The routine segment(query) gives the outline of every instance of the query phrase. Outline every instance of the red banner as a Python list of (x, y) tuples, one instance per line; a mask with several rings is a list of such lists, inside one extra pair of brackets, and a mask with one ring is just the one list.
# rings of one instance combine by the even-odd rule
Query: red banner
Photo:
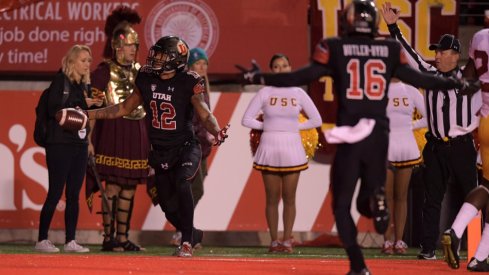
[(0, 13), (15, 9), (37, 2), (41, 1), (43, 0), (0, 0)]
[[(195, 225), (205, 230), (222, 231), (267, 231), (267, 226), (264, 212), (265, 204), (265, 191), (260, 173), (252, 168), (253, 161), (249, 145), (249, 129), (241, 126), (242, 116), (255, 93), (212, 92), (210, 96), (215, 115), (222, 124), (229, 122), (232, 126), (229, 131), (230, 138), (221, 146), (214, 148), (208, 160), (209, 172), (205, 182), (205, 193), (197, 206), (195, 214)], [(0, 182), (0, 229), (13, 228), (36, 229), (39, 225), (39, 215), (48, 191), (48, 177), (44, 149), (36, 145), (32, 138), (35, 118), (34, 111), (40, 92), (18, 91), (1, 91), (0, 96), (0, 161), (1, 165)], [(320, 231), (329, 232), (334, 231), (334, 219), (331, 209), (331, 194), (329, 190), (329, 176), (330, 165), (322, 164), (311, 161), (309, 169), (301, 173), (297, 195), (297, 215), (294, 231)], [(171, 228), (159, 206), (153, 207), (149, 198), (145, 193), (145, 186), (138, 186), (137, 191), (134, 212), (132, 216), (131, 228), (137, 230), (158, 230)], [(98, 196), (94, 199), (94, 214), (90, 214), (84, 200), (84, 191), (80, 195), (80, 214), (78, 222), (78, 229), (101, 229), (101, 217), (95, 213), (101, 208)], [(51, 227), (56, 229), (64, 228), (64, 218), (65, 200), (63, 197), (58, 204)], [(371, 222), (366, 222), (355, 212), (355, 220), (362, 232), (371, 230)]]
[(210, 73), (237, 73), (234, 64), (249, 64), (251, 59), (255, 58), (262, 64), (268, 64), (269, 59), (275, 52), (282, 52), (288, 55), (294, 64), (303, 64), (307, 62), (308, 54), (308, 23), (307, 18), (308, 0), (237, 0), (233, 1), (213, 0), (162, 0), (128, 1), (110, 0), (105, 1), (85, 0), (64, 1), (48, 0), (0, 14), (0, 71), (9, 72), (55, 72), (60, 66), (61, 58), (73, 44), (86, 44), (92, 48), (95, 65), (100, 61), (105, 40), (104, 27), (106, 17), (115, 8), (121, 5), (130, 6), (139, 12), (144, 21), (135, 28), (140, 36), (140, 61), (145, 62), (148, 48), (164, 35), (179, 35), (192, 47), (202, 47), (208, 52), (210, 59)]

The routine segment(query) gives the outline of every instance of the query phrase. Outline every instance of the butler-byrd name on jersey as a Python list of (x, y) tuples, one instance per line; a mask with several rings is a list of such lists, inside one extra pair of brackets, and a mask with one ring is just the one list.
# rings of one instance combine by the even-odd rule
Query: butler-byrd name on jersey
[(158, 99), (167, 101), (171, 101), (171, 98), (172, 96), (168, 94), (153, 92), (153, 99)]
[(388, 57), (389, 53), (389, 49), (388, 46), (384, 45), (366, 45), (350, 44), (346, 44), (344, 45), (343, 46), (343, 50), (344, 56), (361, 56), (382, 57)]

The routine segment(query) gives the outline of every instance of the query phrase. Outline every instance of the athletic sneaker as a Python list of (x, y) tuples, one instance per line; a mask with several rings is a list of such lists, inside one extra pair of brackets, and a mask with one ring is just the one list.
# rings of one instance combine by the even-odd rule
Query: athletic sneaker
[(456, 233), (452, 230), (454, 229), (447, 229), (443, 234), (442, 239), (441, 237), (441, 242), (443, 246), (444, 255), (444, 259), (452, 269), (457, 269), (460, 267), (459, 264), (460, 259), (459, 256), (459, 247), (460, 241), (455, 234)]
[(435, 250), (428, 250), (422, 249), (422, 250), (417, 256), (418, 259), (425, 260), (436, 260)]
[(383, 187), (380, 187), (375, 193), (371, 201), (371, 205), (372, 217), (374, 222), (374, 226), (376, 230), (376, 232), (380, 234), (384, 234), (387, 230), (389, 223), (389, 211), (387, 207), (386, 197), (385, 195), (385, 191)]
[(363, 268), (360, 272), (356, 272), (351, 270), (346, 274), (348, 275), (371, 275), (371, 272), (367, 269), (369, 268)]
[(81, 246), (74, 240), (73, 240), (68, 243), (64, 245), (64, 252), (68, 252), (83, 253), (89, 252), (89, 248)]
[(390, 255), (394, 254), (394, 243), (388, 240), (386, 240), (383, 244), (381, 251), (381, 253)]
[(408, 246), (404, 241), (400, 240), (397, 240), (394, 246), (394, 253), (399, 254), (406, 254), (407, 252)]
[(477, 272), (489, 272), (489, 264), (487, 263), (487, 259), (483, 261), (480, 261), (473, 257), (472, 257), (470, 261), (467, 266), (467, 270)]
[(185, 242), (180, 246), (178, 247), (176, 252), (174, 255), (178, 257), (192, 257), (192, 247), (190, 243), (189, 242)]
[(50, 253), (55, 253), (60, 251), (52, 242), (46, 239), (36, 243), (35, 247), (35, 251), (39, 252)]
[(269, 248), (268, 252), (273, 253), (283, 252), (283, 247), (279, 240), (274, 240), (276, 241), (272, 241), (269, 247)]
[(172, 240), (171, 238), (170, 243), (171, 245), (179, 247), (181, 243), (182, 234), (181, 231), (176, 231), (172, 236)]

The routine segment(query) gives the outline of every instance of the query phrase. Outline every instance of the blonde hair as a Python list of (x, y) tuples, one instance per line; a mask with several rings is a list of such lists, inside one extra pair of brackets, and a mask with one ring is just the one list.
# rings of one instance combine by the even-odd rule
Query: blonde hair
[[(85, 45), (73, 45), (75, 46), (71, 47), (62, 59), (62, 70), (65, 75), (73, 82), (75, 80), (74, 69), (74, 63), (76, 59), (82, 51), (86, 51), (92, 56), (91, 48)], [(86, 74), (88, 75), (82, 75), (81, 78), (81, 82), (85, 84), (90, 83), (90, 74)]]

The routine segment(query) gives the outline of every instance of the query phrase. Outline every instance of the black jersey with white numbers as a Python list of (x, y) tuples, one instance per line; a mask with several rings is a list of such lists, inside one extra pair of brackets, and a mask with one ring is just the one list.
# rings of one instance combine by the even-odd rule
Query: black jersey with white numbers
[(204, 80), (194, 72), (188, 71), (180, 72), (170, 79), (162, 79), (144, 66), (139, 72), (135, 82), (143, 99), (143, 105), (147, 114), (146, 119), (148, 127), (148, 133), (151, 144), (154, 144), (162, 146), (177, 145), (189, 140), (193, 135), (192, 121), (194, 110), (191, 100), (192, 95), (204, 92)]
[(399, 43), (391, 39), (383, 40), (366, 39), (361, 37), (346, 37), (344, 38), (329, 38), (324, 40), (319, 43), (313, 56), (313, 60), (319, 63), (324, 64), (331, 68), (335, 68), (332, 75), (339, 106), (337, 120), (337, 125), (355, 125), (360, 118), (373, 118), (379, 121), (387, 122), (386, 110), (387, 102), (387, 93), (390, 80), (399, 65), (406, 62), (403, 58)]

